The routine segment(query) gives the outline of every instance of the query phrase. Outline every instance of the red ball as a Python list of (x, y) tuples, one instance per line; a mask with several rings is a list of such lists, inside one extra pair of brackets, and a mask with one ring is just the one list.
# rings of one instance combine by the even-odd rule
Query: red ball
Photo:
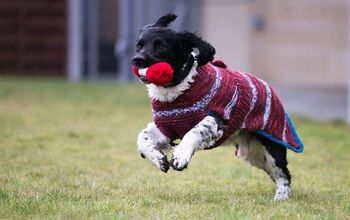
[(171, 64), (169, 64), (165, 62), (159, 62), (149, 67), (146, 73), (146, 77), (149, 82), (154, 84), (158, 86), (163, 86), (168, 85), (171, 81), (173, 77), (174, 71), (170, 65)]
[[(161, 62), (154, 64), (147, 68), (146, 75), (148, 82), (152, 83), (158, 86), (163, 86), (168, 85), (171, 81), (173, 77), (174, 71), (170, 65), (171, 64), (169, 64), (165, 62)], [(140, 78), (139, 68), (132, 66), (132, 70), (135, 75), (139, 78)]]

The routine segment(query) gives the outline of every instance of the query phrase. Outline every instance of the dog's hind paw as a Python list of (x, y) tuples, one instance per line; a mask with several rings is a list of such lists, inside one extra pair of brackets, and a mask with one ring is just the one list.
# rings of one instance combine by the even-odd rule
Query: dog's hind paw
[(283, 201), (289, 199), (292, 193), (291, 194), (291, 189), (288, 187), (279, 187), (278, 189), (277, 187), (276, 193), (274, 199), (274, 201)]

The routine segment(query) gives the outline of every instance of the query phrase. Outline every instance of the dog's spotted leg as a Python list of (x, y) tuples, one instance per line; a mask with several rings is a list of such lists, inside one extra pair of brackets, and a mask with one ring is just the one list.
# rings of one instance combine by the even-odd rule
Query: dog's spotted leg
[(238, 147), (236, 155), (239, 159), (242, 159), (252, 165), (265, 171), (270, 177), (275, 184), (276, 188), (274, 200), (279, 201), (288, 199), (291, 195), (291, 190), (290, 186), (291, 178), (289, 171), (287, 167), (286, 150), (285, 148), (264, 139), (260, 139), (255, 136), (248, 133), (242, 132), (238, 138)]
[(208, 115), (199, 123), (185, 135), (179, 145), (174, 149), (173, 156), (170, 163), (173, 169), (180, 171), (187, 168), (189, 162), (193, 154), (198, 150), (207, 148), (214, 145), (215, 141), (219, 139), (223, 135), (223, 131), (220, 127), (220, 123), (219, 123), (217, 118), (213, 116)]
[(287, 158), (287, 152), (286, 148), (278, 145), (270, 141), (265, 139), (261, 139), (261, 143), (263, 143), (265, 147), (266, 164), (266, 168), (269, 172), (270, 177), (272, 178), (276, 185), (276, 190), (274, 200), (279, 201), (288, 199), (291, 195), (291, 176), (287, 166), (288, 165)]
[(268, 151), (265, 151), (266, 161), (265, 171), (267, 172), (275, 183), (276, 185), (276, 189), (275, 193), (274, 200), (277, 201), (287, 200), (291, 195), (290, 180), (290, 176), (289, 171), (284, 170), (278, 166), (276, 159), (277, 158), (273, 158)]
[(169, 163), (167, 159), (166, 154), (170, 151), (171, 147), (170, 143), (170, 139), (163, 135), (160, 131), (156, 126), (154, 122), (150, 122), (146, 128), (139, 133), (137, 142), (138, 148), (138, 152), (140, 153), (141, 157), (145, 158), (149, 160), (157, 167), (163, 172), (167, 172), (169, 169)]

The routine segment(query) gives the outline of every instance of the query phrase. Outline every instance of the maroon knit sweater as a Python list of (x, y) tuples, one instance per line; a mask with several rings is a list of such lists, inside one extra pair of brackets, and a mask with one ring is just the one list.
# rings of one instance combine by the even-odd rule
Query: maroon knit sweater
[(245, 129), (256, 133), (263, 136), (296, 152), (303, 152), (303, 146), (294, 129), (291, 121), (284, 109), (275, 92), (265, 81), (261, 80), (250, 74), (246, 73), (242, 73), (232, 70), (226, 69), (226, 65), (221, 62), (215, 62), (197, 68), (198, 74), (194, 77), (194, 81), (189, 88), (181, 95), (171, 102), (163, 102), (153, 99), (152, 103), (154, 122), (163, 134), (172, 140), (180, 139), (206, 116), (211, 112), (218, 114), (225, 120), (224, 134), (211, 148), (218, 146), (230, 137), (233, 133), (239, 129)]

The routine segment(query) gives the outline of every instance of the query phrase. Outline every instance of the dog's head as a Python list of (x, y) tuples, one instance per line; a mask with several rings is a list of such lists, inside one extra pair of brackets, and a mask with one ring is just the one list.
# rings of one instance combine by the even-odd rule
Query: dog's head
[[(189, 71), (185, 71), (186, 64), (192, 59), (191, 67), (193, 63), (193, 57), (191, 58), (191, 52), (195, 49), (197, 49), (199, 53), (195, 58), (199, 66), (203, 65), (213, 60), (213, 57), (215, 53), (215, 48), (192, 32), (177, 32), (167, 27), (171, 22), (175, 20), (177, 16), (173, 14), (169, 14), (159, 18), (154, 24), (146, 26), (141, 32), (136, 43), (136, 53), (131, 59), (131, 63), (135, 68), (140, 69), (149, 67), (154, 64), (162, 62), (168, 63), (174, 71), (174, 74), (170, 82), (167, 86), (174, 86), (179, 84), (187, 75)], [(149, 83), (145, 77), (140, 79), (145, 83)]]

